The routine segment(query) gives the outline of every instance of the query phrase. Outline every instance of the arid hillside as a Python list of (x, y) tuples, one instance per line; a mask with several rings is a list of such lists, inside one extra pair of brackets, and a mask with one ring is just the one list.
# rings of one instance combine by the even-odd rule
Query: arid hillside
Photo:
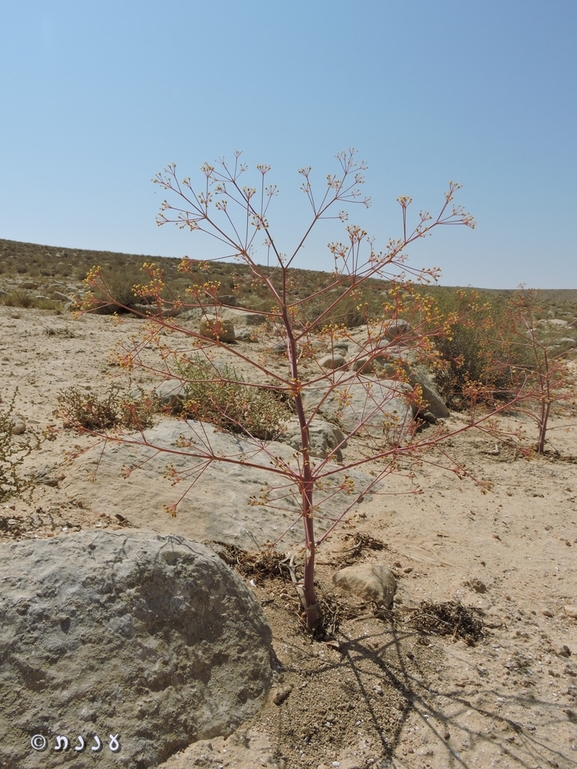
[[(286, 556), (281, 542), (277, 560), (262, 556), (267, 550), (211, 543), (260, 601), (273, 632), (274, 686), (264, 709), (230, 736), (195, 742), (160, 765), (165, 769), (254, 769), (257, 765), (280, 769), (472, 768), (532, 769), (577, 767), (577, 412), (569, 398), (552, 415), (545, 454), (525, 450), (535, 443), (535, 424), (514, 408), (499, 417), (511, 440), (499, 440), (480, 430), (458, 432), (469, 421), (469, 411), (452, 409), (440, 426), (455, 435), (414, 461), (404, 458), (378, 489), (363, 500), (319, 550), (318, 588), (330, 633), (314, 640), (304, 628), (290, 570), (278, 564)], [(102, 398), (114, 387), (143, 399), (162, 381), (150, 371), (122, 369), (111, 351), (146, 332), (147, 317), (70, 312), (71, 301), (93, 263), (130, 278), (145, 257), (70, 250), (0, 240), (0, 409), (10, 410), (14, 433), (1, 451), (26, 454), (16, 473), (31, 485), (24, 496), (6, 496), (0, 507), (0, 542), (65, 537), (72, 531), (143, 529), (177, 535), (194, 523), (191, 507), (173, 517), (162, 507), (171, 492), (178, 496), (182, 487), (142, 475), (129, 494), (122, 468), (97, 457), (104, 446), (99, 436), (67, 426), (61, 403), (72, 405), (71, 392)], [(380, 564), (392, 570), (398, 585), (391, 612), (334, 587), (331, 577), (344, 566)], [(568, 354), (576, 337), (577, 290), (544, 291), (543, 337), (562, 328)], [(258, 292), (237, 276), (239, 265), (209, 265), (235, 302), (258, 304)], [(218, 519), (220, 501), (244, 494), (243, 475), (231, 473), (226, 485), (199, 487), (198, 498)], [(236, 349), (251, 360), (270, 353), (275, 341), (265, 326), (256, 333), (238, 337)], [(305, 270), (298, 275), (298, 291), (311, 291), (322, 276)], [(184, 420), (166, 409), (150, 412), (151, 426)], [(363, 456), (363, 442), (353, 440), (343, 451), (346, 462)], [(162, 260), (179, 291), (184, 285), (175, 260)], [(369, 289), (378, 298), (387, 286), (376, 280)], [(173, 346), (186, 346), (186, 335), (170, 335)], [(498, 302), (507, 301), (508, 292), (486, 292)], [(146, 348), (142, 353), (152, 366), (155, 350)], [(189, 316), (181, 321), (186, 330), (199, 320)], [(569, 363), (573, 386), (577, 383), (575, 362)], [(271, 363), (281, 371), (286, 363), (279, 356)], [(229, 362), (224, 348), (217, 363)]]

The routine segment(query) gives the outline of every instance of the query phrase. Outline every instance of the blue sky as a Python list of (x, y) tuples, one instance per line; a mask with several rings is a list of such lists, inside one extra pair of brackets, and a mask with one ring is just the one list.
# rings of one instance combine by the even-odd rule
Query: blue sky
[[(351, 209), (351, 218), (375, 236), (377, 248), (400, 234), (397, 195), (411, 195), (415, 208), (436, 211), (450, 178), (463, 184), (458, 200), (477, 218), (477, 229), (445, 228), (410, 251), (412, 266), (442, 267), (442, 284), (487, 287), (577, 288), (577, 248), (574, 230), (577, 172), (577, 3), (573, 0), (417, 0), (391, 1), (293, 0), (289, 3), (255, 0), (163, 0), (99, 0), (98, 4), (71, 0), (22, 0), (4, 5), (0, 25), (0, 237), (59, 246), (196, 258), (214, 254), (214, 247), (192, 234), (154, 223), (163, 196), (150, 179), (172, 161), (182, 175), (195, 177), (201, 164), (241, 149), (248, 164), (269, 163), (280, 192), (271, 215), (282, 250), (289, 251), (310, 218), (296, 169), (311, 164), (321, 186), (326, 173), (337, 171), (334, 153), (354, 146), (368, 165), (364, 192), (372, 197), (372, 209)], [(330, 269), (333, 262), (324, 244), (340, 237), (339, 224), (325, 223), (298, 265), (314, 269)]]

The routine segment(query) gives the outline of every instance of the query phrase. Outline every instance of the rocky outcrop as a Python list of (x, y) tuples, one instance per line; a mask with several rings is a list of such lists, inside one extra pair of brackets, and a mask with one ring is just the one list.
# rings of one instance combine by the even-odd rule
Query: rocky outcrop
[(359, 375), (345, 383), (335, 386), (330, 390), (326, 388), (309, 388), (303, 392), (303, 401), (307, 414), (312, 414), (316, 411), (328, 421), (338, 423), (347, 435), (357, 431), (360, 436), (367, 435), (387, 443), (396, 443), (407, 433), (412, 422), (412, 412), (408, 397), (412, 389), (404, 383), (391, 380), (379, 380)]
[[(342, 449), (347, 446), (343, 432), (335, 425), (320, 419), (313, 419), (309, 426), (309, 448), (311, 456), (324, 459), (336, 449), (335, 458), (338, 462), (342, 460)], [(300, 428), (298, 418), (294, 417), (285, 425), (281, 440), (299, 451), (302, 451), (302, 444)]]
[[(114, 516), (118, 513), (130, 521), (163, 534), (179, 534), (194, 540), (223, 541), (253, 550), (256, 544), (277, 540), (284, 535), (282, 546), (289, 547), (301, 542), (303, 537), (299, 498), (296, 486), (287, 486), (287, 479), (275, 473), (277, 463), (295, 464), (294, 448), (278, 442), (259, 443), (200, 422), (166, 420), (151, 429), (127, 437), (128, 443), (109, 445), (103, 453), (100, 445), (73, 460), (63, 471), (67, 474), (60, 486), (68, 495), (94, 511)], [(327, 498), (326, 511), (336, 518), (350, 506), (353, 498), (344, 490), (339, 490), (344, 474), (337, 472), (315, 491), (315, 503), (318, 507), (317, 531), (323, 532), (325, 505), (323, 500)], [(360, 494), (372, 479), (358, 470), (346, 473)], [(182, 497), (174, 518), (163, 509)], [(210, 451), (216, 457), (239, 460), (242, 464), (208, 459)], [(207, 454), (206, 458), (193, 458), (194, 453)], [(173, 481), (179, 476), (183, 480), (175, 486)], [(283, 487), (281, 495), (274, 491), (275, 487)]]
[(152, 396), (160, 408), (167, 409), (177, 414), (182, 408), (186, 394), (186, 387), (184, 382), (180, 379), (173, 378), (164, 380), (157, 385), (152, 392)]
[(177, 537), (164, 537), (141, 531), (120, 533), (88, 532), (44, 540), (18, 542), (0, 547), (1, 600), (0, 648), (2, 653), (0, 713), (0, 762), (2, 766), (26, 769), (87, 766), (141, 768), (154, 767), (195, 740), (230, 734), (240, 723), (259, 709), (268, 691), (271, 679), (270, 656), (271, 635), (257, 600), (222, 560), (202, 545)]
[[(430, 412), (435, 418), (445, 419), (449, 417), (450, 413), (438, 391), (428, 368), (424, 365), (418, 363), (418, 354), (409, 348), (386, 345), (374, 356), (374, 360), (384, 374), (392, 377), (400, 374), (404, 376), (413, 389), (418, 386), (421, 392), (422, 401), (426, 411)], [(420, 410), (424, 410), (421, 405)]]

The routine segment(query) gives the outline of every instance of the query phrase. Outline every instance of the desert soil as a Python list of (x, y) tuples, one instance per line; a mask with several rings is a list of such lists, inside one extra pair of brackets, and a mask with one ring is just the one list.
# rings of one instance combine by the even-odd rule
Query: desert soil
[[(577, 421), (568, 414), (553, 419), (547, 456), (527, 459), (474, 430), (451, 439), (443, 450), (466, 465), (474, 478), (492, 481), (492, 489), (484, 494), (471, 477), (461, 478), (440, 468), (451, 460), (437, 450), (416, 470), (420, 494), (411, 493), (414, 484), (401, 476), (390, 477), (385, 489), (362, 503), (350, 521), (341, 527), (319, 553), (318, 583), (326, 609), (333, 612), (336, 629), (331, 639), (312, 640), (303, 630), (291, 581), (280, 577), (245, 574), (246, 584), (259, 597), (274, 634), (275, 686), (263, 711), (231, 736), (194, 744), (162, 765), (163, 769), (285, 767), (360, 769), (380, 767), (472, 767), (532, 768), (577, 766), (577, 622), (570, 607), (577, 606)], [(142, 322), (131, 318), (118, 323), (109, 317), (57, 315), (47, 311), (0, 307), (0, 392), (5, 406), (17, 386), (16, 412), (27, 422), (25, 437), (53, 432), (26, 460), (25, 471), (38, 474), (31, 500), (9, 500), (0, 508), (0, 541), (36, 537), (65, 537), (72, 530), (140, 525), (103, 514), (82, 503), (68, 474), (71, 458), (95, 444), (96, 438), (64, 429), (54, 414), (58, 392), (74, 386), (102, 393), (112, 380), (127, 384), (128, 375), (108, 359), (113, 344), (139, 331)], [(330, 577), (341, 565), (365, 562), (385, 563), (396, 573), (399, 583), (393, 614), (376, 616), (372, 607), (335, 594)], [(466, 608), (465, 618), (482, 618), (483, 630), (477, 642), (450, 627), (448, 636), (431, 631), (436, 607), (449, 601)], [(177, 534), (179, 521), (158, 510), (158, 530)], [(510, 425), (526, 427), (527, 443), (533, 438), (533, 426), (519, 416), (509, 415)], [(155, 380), (136, 371), (131, 382), (151, 389)], [(465, 418), (455, 413), (446, 423), (451, 428), (464, 424)], [(243, 343), (250, 356), (259, 345)]]

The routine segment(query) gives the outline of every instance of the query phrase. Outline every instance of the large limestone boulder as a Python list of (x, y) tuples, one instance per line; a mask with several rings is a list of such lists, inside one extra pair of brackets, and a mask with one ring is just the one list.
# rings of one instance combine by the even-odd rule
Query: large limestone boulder
[[(309, 428), (309, 448), (311, 456), (324, 459), (335, 450), (335, 459), (340, 462), (342, 458), (342, 449), (347, 446), (343, 432), (335, 425), (320, 419), (312, 419)], [(302, 451), (302, 442), (299, 422), (297, 417), (293, 417), (286, 423), (281, 440), (299, 451)]]
[(316, 411), (328, 421), (338, 423), (346, 435), (357, 431), (360, 436), (369, 436), (385, 443), (398, 443), (410, 429), (412, 422), (412, 412), (408, 397), (411, 392), (410, 385), (392, 380), (380, 380), (358, 375), (351, 378), (349, 382), (337, 385), (330, 390), (326, 388), (309, 388), (303, 392), (303, 402), (307, 414), (312, 414)]
[(395, 346), (385, 346), (374, 357), (384, 374), (392, 377), (398, 374), (399, 370), (403, 372), (412, 388), (419, 386), (426, 409), (437, 418), (444, 419), (448, 418), (450, 413), (445, 403), (441, 397), (436, 387), (432, 376), (428, 367), (418, 363), (418, 352), (410, 349), (405, 349)]
[(139, 769), (154, 767), (195, 740), (230, 734), (240, 723), (259, 709), (270, 687), (270, 632), (258, 603), (237, 576), (216, 555), (201, 545), (178, 537), (163, 537), (145, 532), (108, 533), (92, 531), (45, 540), (25, 541), (1, 545), (0, 647), (2, 651), (0, 713), (0, 765), (17, 769), (94, 766)]
[[(127, 436), (128, 443), (109, 444), (105, 451), (99, 445), (75, 459), (62, 469), (66, 476), (60, 486), (69, 496), (95, 512), (108, 514), (113, 517), (118, 513), (136, 525), (166, 534), (175, 533), (199, 541), (224, 541), (248, 549), (265, 542), (275, 542), (283, 536), (281, 547), (291, 547), (304, 539), (297, 486), (289, 487), (286, 479), (275, 472), (279, 464), (296, 465), (293, 448), (280, 442), (259, 443), (193, 420), (183, 421), (167, 420), (144, 432)], [(351, 496), (339, 488), (344, 476), (338, 465), (329, 465), (326, 470), (338, 470), (315, 491), (315, 503), (318, 515), (317, 530), (321, 533), (328, 524), (323, 514), (336, 518), (351, 505)], [(371, 483), (371, 477), (359, 471), (348, 471), (348, 475), (360, 493)], [(210, 452), (224, 459), (238, 460), (242, 464), (192, 457), (194, 453), (201, 454)], [(176, 502), (182, 496), (175, 518), (168, 515), (164, 508)], [(181, 477), (182, 481), (174, 485), (174, 477)]]

